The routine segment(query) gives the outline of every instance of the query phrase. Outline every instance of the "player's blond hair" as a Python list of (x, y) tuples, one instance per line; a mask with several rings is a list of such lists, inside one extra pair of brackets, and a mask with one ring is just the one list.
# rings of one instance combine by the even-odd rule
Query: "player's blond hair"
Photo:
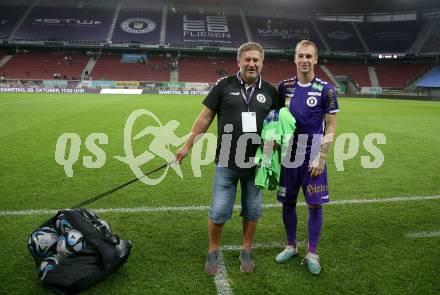
[(318, 50), (316, 45), (313, 41), (307, 40), (303, 40), (299, 42), (298, 42), (295, 48), (295, 55), (296, 53), (300, 47), (308, 46), (312, 46), (314, 49), (317, 57), (318, 55)]
[(239, 47), (237, 54), (237, 60), (239, 60), (239, 59), (244, 52), (252, 50), (255, 50), (259, 52), (262, 60), (264, 60), (264, 51), (261, 45), (255, 42), (246, 42)]

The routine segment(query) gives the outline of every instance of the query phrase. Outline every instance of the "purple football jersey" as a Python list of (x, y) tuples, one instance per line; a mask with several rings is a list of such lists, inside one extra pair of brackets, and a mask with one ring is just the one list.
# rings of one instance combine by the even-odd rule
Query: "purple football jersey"
[(313, 142), (313, 147), (319, 151), (321, 138), (324, 131), (324, 115), (330, 113), (337, 113), (339, 109), (335, 90), (331, 84), (322, 80), (315, 76), (311, 82), (304, 85), (300, 83), (296, 77), (282, 81), (278, 87), (280, 98), (285, 101), (285, 104), (289, 109), (296, 121), (296, 128), (293, 139), (292, 154), (291, 161), (293, 162), (294, 157), (297, 150), (302, 152), (305, 156), (304, 161), (309, 161)]

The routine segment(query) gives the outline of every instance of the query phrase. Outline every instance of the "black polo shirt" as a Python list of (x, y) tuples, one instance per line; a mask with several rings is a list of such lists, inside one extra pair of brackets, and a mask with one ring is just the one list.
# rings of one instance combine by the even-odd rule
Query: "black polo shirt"
[[(217, 114), (218, 134), (215, 162), (223, 167), (239, 169), (235, 160), (238, 139), (244, 134), (242, 124), (242, 112), (255, 112), (256, 116), (257, 129), (257, 133), (261, 134), (263, 122), (266, 116), (271, 109), (279, 108), (279, 103), (278, 93), (275, 87), (266, 82), (259, 77), (256, 82), (254, 90), (250, 96), (251, 89), (247, 90), (249, 104), (245, 101), (246, 91), (245, 84), (240, 78), (239, 74), (222, 79), (218, 82), (203, 101), (204, 105)], [(252, 144), (251, 139), (247, 139), (245, 147), (241, 146), (246, 149), (245, 158), (245, 163), (249, 162), (249, 157), (254, 157), (259, 144)], [(232, 136), (229, 152), (229, 157), (225, 154), (225, 150), (228, 146), (228, 139)], [(225, 134), (225, 144), (222, 151), (221, 160), (219, 164), (220, 151), (222, 147), (222, 138)], [(225, 130), (226, 124), (231, 124), (233, 131)], [(227, 160), (227, 165), (224, 164)]]

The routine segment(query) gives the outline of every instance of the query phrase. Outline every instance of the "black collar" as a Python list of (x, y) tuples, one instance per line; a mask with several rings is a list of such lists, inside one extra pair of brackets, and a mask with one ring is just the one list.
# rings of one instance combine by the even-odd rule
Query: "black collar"
[[(261, 75), (258, 75), (257, 79), (255, 83), (259, 89), (261, 89), (262, 83)], [(239, 81), (240, 85), (245, 85), (245, 82), (241, 79), (240, 72), (241, 71), (239, 71), (236, 76)]]

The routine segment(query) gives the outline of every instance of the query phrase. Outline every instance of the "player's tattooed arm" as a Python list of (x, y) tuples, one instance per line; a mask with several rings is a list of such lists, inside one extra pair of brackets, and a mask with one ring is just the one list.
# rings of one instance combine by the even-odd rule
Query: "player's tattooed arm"
[(326, 158), (331, 144), (333, 142), (336, 131), (336, 114), (325, 114), (325, 128), (324, 133), (323, 140), (321, 144), (320, 156)]
[(335, 134), (336, 130), (336, 114), (325, 114), (325, 127), (323, 139), (321, 145), (321, 147), (318, 158), (317, 156), (309, 169), (312, 177), (317, 177), (323, 173), (326, 161), (329, 148), (334, 139)]

